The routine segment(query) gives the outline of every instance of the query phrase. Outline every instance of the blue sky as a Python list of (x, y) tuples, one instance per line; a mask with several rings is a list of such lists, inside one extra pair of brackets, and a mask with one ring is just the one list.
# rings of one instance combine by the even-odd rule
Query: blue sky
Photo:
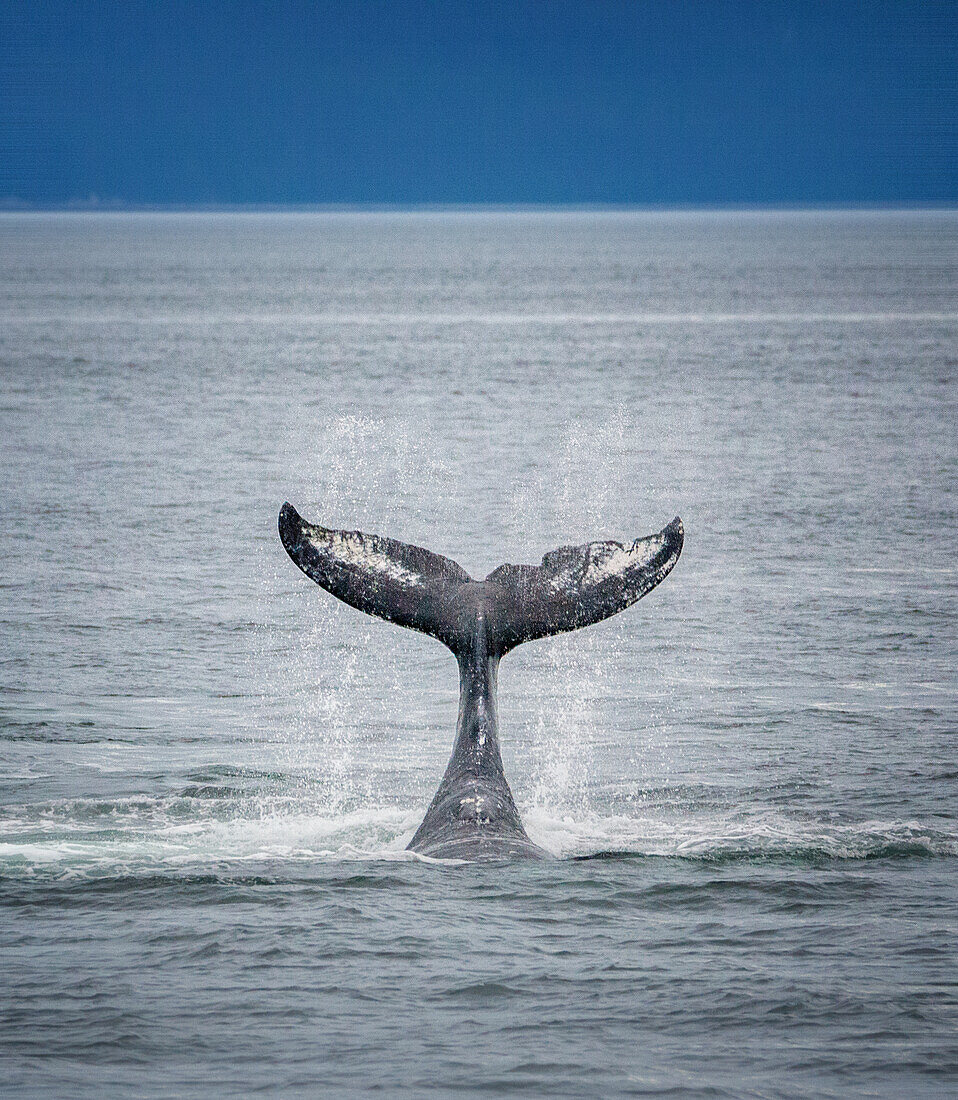
[(526, 203), (751, 204), (953, 202), (958, 200), (958, 5), (930, 0), (920, 3), (706, 0), (692, 3), (603, 0), (493, 2), (358, 0), (347, 2), (111, 0), (0, 0), (0, 200), (55, 204), (90, 198), (139, 204), (330, 203)]

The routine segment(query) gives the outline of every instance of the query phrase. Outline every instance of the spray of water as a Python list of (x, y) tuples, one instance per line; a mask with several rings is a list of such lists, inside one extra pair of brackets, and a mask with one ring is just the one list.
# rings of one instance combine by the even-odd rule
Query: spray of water
[[(269, 668), (271, 700), (290, 699), (281, 733), (280, 762), (314, 812), (336, 816), (383, 805), (383, 792), (375, 788), (375, 771), (369, 759), (387, 748), (407, 695), (416, 688), (409, 675), (409, 654), (387, 630), (306, 586), (306, 582), (281, 559), (282, 577), (277, 579), (284, 590), (279, 599), (272, 599), (275, 629), (281, 636)], [(327, 526), (364, 530), (413, 539), (419, 500), (439, 495), (447, 470), (423, 438), (415, 438), (406, 427), (381, 420), (346, 415), (317, 427), (306, 446), (299, 437), (289, 440), (287, 466), (291, 473), (290, 492), (306, 516)]]
[[(381, 806), (384, 792), (372, 788), (371, 754), (393, 752), (394, 745), (369, 745), (369, 727), (391, 730), (410, 690), (409, 647), (384, 644), (383, 629), (327, 599), (304, 600), (302, 585), (289, 582), (288, 569), (278, 631), (291, 618), (296, 624), (278, 663), (273, 665), (273, 698), (283, 694), (296, 701), (288, 723), (285, 764), (318, 809), (335, 813), (351, 812), (364, 802)], [(303, 512), (331, 526), (359, 527), (415, 540), (418, 529), (426, 532), (436, 522), (436, 502), (456, 494), (448, 469), (422, 436), (414, 436), (407, 425), (347, 415), (322, 426), (309, 447), (298, 436), (290, 442), (288, 461)], [(622, 410), (562, 425), (539, 451), (535, 467), (516, 479), (506, 496), (508, 552), (529, 562), (558, 545), (616, 536), (624, 538), (648, 525), (649, 495), (657, 486), (643, 483), (637, 499), (636, 477), (629, 455), (639, 431)], [(609, 634), (590, 630), (545, 640), (519, 657), (525, 668), (515, 687), (534, 698), (531, 738), (526, 738), (533, 773), (519, 794), (521, 804), (561, 814), (590, 814), (594, 739), (601, 726), (599, 708), (616, 675)], [(374, 661), (377, 690), (370, 690), (369, 678)], [(462, 516), (459, 525), (475, 524), (476, 516)], [(490, 547), (490, 554), (505, 554), (506, 548)], [(427, 532), (418, 540), (431, 543)]]
[[(636, 476), (627, 455), (638, 431), (623, 409), (567, 424), (554, 434), (554, 451), (541, 454), (533, 475), (514, 485), (511, 530), (530, 561), (549, 547), (606, 538), (629, 538), (629, 532), (637, 532)], [(587, 630), (541, 642), (541, 656), (534, 658), (536, 674), (542, 679), (549, 705), (541, 708), (536, 719), (533, 749), (535, 760), (530, 806), (564, 815), (589, 813), (594, 736), (601, 725), (597, 707), (613, 680), (614, 672), (607, 633)]]

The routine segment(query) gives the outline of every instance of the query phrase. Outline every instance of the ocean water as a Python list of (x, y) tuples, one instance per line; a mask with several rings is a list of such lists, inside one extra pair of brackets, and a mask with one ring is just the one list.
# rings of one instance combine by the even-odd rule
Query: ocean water
[[(958, 213), (890, 212), (0, 215), (0, 1092), (10, 1096), (457, 1095), (740, 1097), (944, 1097), (958, 1094)], [(438, 643), (342, 607), (293, 568), (276, 537), (276, 513), (287, 497), (314, 522), (390, 535), (451, 556), (476, 576), (569, 543), (647, 535), (680, 513), (687, 544), (673, 575), (636, 607), (592, 629), (520, 647), (500, 672), (501, 750), (530, 836), (561, 858), (543, 865), (464, 866), (425, 862), (403, 852), (437, 785), (451, 746), (458, 700), (455, 661)]]

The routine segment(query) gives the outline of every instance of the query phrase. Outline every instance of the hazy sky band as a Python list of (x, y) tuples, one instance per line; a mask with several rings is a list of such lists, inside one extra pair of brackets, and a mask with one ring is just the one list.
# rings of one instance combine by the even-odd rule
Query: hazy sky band
[(132, 203), (849, 203), (954, 202), (958, 197), (958, 24), (952, 3), (744, 2), (713, 0), (692, 3), (351, 1), (347, 3), (85, 2), (0, 0), (0, 200), (44, 204), (96, 200)]

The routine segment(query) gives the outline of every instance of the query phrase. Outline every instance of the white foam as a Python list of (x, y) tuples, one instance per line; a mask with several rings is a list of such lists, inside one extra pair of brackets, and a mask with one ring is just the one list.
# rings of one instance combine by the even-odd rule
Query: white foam
[[(210, 817), (207, 807), (195, 806), (195, 816), (182, 820), (185, 799), (119, 803), (114, 813), (75, 814), (80, 807), (71, 802), (31, 820), (6, 820), (0, 831), (0, 868), (6, 874), (105, 875), (148, 873), (252, 864), (415, 859), (406, 849), (425, 808), (372, 807), (337, 813), (288, 804), (224, 818)], [(677, 814), (659, 811), (635, 814), (561, 813), (538, 805), (521, 809), (531, 839), (558, 857), (574, 857), (610, 852), (649, 857), (719, 860), (730, 858), (802, 858), (862, 859), (898, 849), (931, 856), (958, 855), (958, 832), (914, 820), (870, 820), (846, 824), (790, 817), (770, 810)]]
[(528, 832), (536, 843), (560, 856), (581, 856), (607, 851), (653, 857), (675, 857), (707, 860), (734, 857), (789, 857), (812, 853), (826, 858), (858, 859), (876, 855), (889, 848), (906, 847), (932, 855), (958, 855), (958, 830), (945, 830), (919, 821), (873, 820), (843, 824), (812, 819), (799, 819), (764, 809), (717, 814), (695, 813), (682, 816), (668, 814), (559, 816), (546, 809), (531, 808), (522, 813)]
[(0, 866), (10, 872), (37, 870), (86, 871), (100, 874), (269, 861), (405, 858), (404, 850), (422, 814), (396, 808), (359, 809), (339, 814), (277, 806), (256, 815), (252, 813), (223, 818), (212, 817), (199, 805), (195, 817), (181, 821), (185, 800), (156, 800), (117, 805), (115, 814), (84, 816), (73, 802), (31, 820), (6, 820), (0, 830)]

